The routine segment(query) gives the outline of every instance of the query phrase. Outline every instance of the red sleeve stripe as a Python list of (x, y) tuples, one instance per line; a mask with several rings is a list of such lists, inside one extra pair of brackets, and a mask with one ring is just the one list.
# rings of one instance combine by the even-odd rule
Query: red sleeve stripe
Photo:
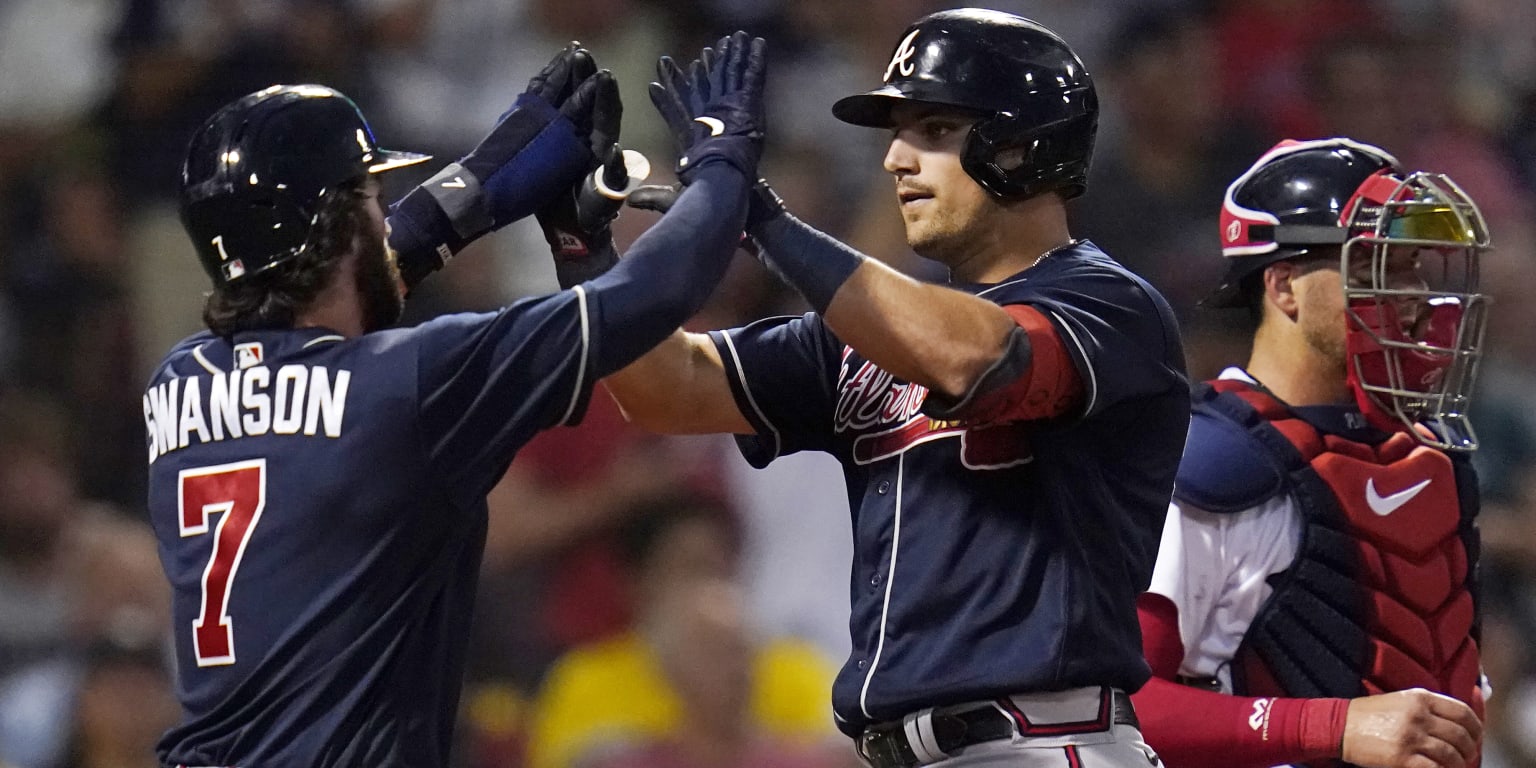
[(1031, 349), (1031, 363), (1027, 372), (1012, 383), (980, 397), (970, 409), (965, 420), (972, 423), (995, 424), (1053, 418), (1074, 413), (1082, 403), (1084, 392), (1082, 380), (1071, 357), (1052, 323), (1042, 312), (1028, 305), (1004, 305), (1004, 309), (1027, 334)]

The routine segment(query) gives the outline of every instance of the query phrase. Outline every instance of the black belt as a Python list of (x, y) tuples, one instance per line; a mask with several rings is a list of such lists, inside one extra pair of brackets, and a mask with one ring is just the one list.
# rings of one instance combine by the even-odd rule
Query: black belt
[[(985, 705), (959, 711), (935, 709), (931, 716), (935, 744), (941, 752), (952, 755), (966, 746), (1016, 736), (1058, 736), (1106, 731), (1113, 725), (1139, 726), (1129, 695), (1115, 688), (1108, 697), (1107, 712), (1102, 712), (1099, 718), (1079, 723), (1049, 724), (1031, 724), (1007, 699), (999, 700), (999, 706)], [(908, 740), (903, 720), (870, 725), (857, 741), (858, 753), (874, 768), (915, 768), (924, 764)], [(1002, 709), (1013, 710), (1011, 715)]]

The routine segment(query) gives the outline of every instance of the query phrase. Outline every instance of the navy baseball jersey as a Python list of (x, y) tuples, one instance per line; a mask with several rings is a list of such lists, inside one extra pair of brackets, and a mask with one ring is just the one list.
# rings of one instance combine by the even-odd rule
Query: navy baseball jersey
[(470, 615), (487, 525), (485, 497), (515, 453), (538, 430), (578, 416), (591, 390), (586, 296), (578, 289), (516, 303), (496, 313), (446, 316), (410, 329), (387, 330), (347, 340), (321, 328), (241, 333), (228, 340), (204, 332), (180, 342), (157, 369), (145, 395), (151, 517), (174, 596), (174, 631), (183, 722), (164, 736), (158, 751), (164, 764), (198, 766), (445, 766), (458, 705)]
[(840, 727), (852, 736), (872, 721), (893, 720), (918, 709), (1013, 694), (1103, 684), (1135, 691), (1151, 674), (1142, 657), (1135, 601), (1148, 584), (1189, 420), (1189, 389), (1176, 323), (1164, 299), (1156, 291), (1086, 241), (1054, 253), (997, 286), (955, 286), (1002, 305), (1027, 304), (1049, 318), (1072, 358), (1085, 389), (1081, 411), (1060, 419), (979, 424), (934, 420), (921, 412), (928, 391), (893, 377), (839, 341), (817, 315), (772, 319), (713, 335), (739, 406), (757, 432), (738, 439), (748, 460), (759, 466), (801, 449), (831, 452), (845, 468), (855, 542), (850, 591), (852, 652), (834, 684), (833, 703)]

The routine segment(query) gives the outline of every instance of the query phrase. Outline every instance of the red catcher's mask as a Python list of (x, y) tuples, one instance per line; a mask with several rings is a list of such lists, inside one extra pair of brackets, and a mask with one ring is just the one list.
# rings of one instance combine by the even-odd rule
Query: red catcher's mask
[(1478, 261), (1490, 247), (1486, 224), (1476, 205), (1453, 181), (1441, 174), (1415, 173), (1404, 179), (1384, 170), (1363, 182), (1341, 216), (1341, 224), (1350, 235), (1341, 250), (1341, 271), (1346, 299), (1348, 380), (1358, 405), (1372, 425), (1388, 431), (1408, 431), (1425, 444), (1448, 450), (1474, 450), (1478, 443), (1467, 413), (1480, 354), (1489, 298), (1478, 292)]

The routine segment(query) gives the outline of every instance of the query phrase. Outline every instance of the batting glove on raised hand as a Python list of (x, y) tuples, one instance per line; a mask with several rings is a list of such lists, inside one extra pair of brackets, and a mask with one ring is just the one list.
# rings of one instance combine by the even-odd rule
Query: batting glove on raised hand
[(565, 193), (593, 163), (593, 154), (588, 141), (597, 87), (595, 64), (589, 52), (573, 43), (562, 50), (536, 75), (488, 135), (471, 152), (414, 189), (392, 207), (390, 244), (396, 252), (403, 280), (409, 289), (478, 237), (528, 215), (558, 195)]
[(544, 205), (535, 215), (554, 257), (557, 278), (563, 289), (594, 278), (617, 263), (618, 257), (611, 235), (611, 223), (618, 215), (628, 194), (649, 172), (649, 162), (638, 152), (622, 150), (618, 142), (621, 127), (622, 105), (617, 84), (610, 72), (604, 70), (595, 75), (589, 121), (577, 127), (584, 131), (596, 162), (573, 188)]
[(669, 56), (658, 60), (658, 81), (649, 87), (650, 98), (673, 135), (679, 152), (677, 174), (685, 185), (691, 181), (697, 168), (714, 161), (726, 161), (752, 178), (756, 177), (765, 126), (763, 94), (766, 71), (765, 42), (739, 31), (729, 37), (722, 38), (714, 49), (705, 48), (685, 73)]

